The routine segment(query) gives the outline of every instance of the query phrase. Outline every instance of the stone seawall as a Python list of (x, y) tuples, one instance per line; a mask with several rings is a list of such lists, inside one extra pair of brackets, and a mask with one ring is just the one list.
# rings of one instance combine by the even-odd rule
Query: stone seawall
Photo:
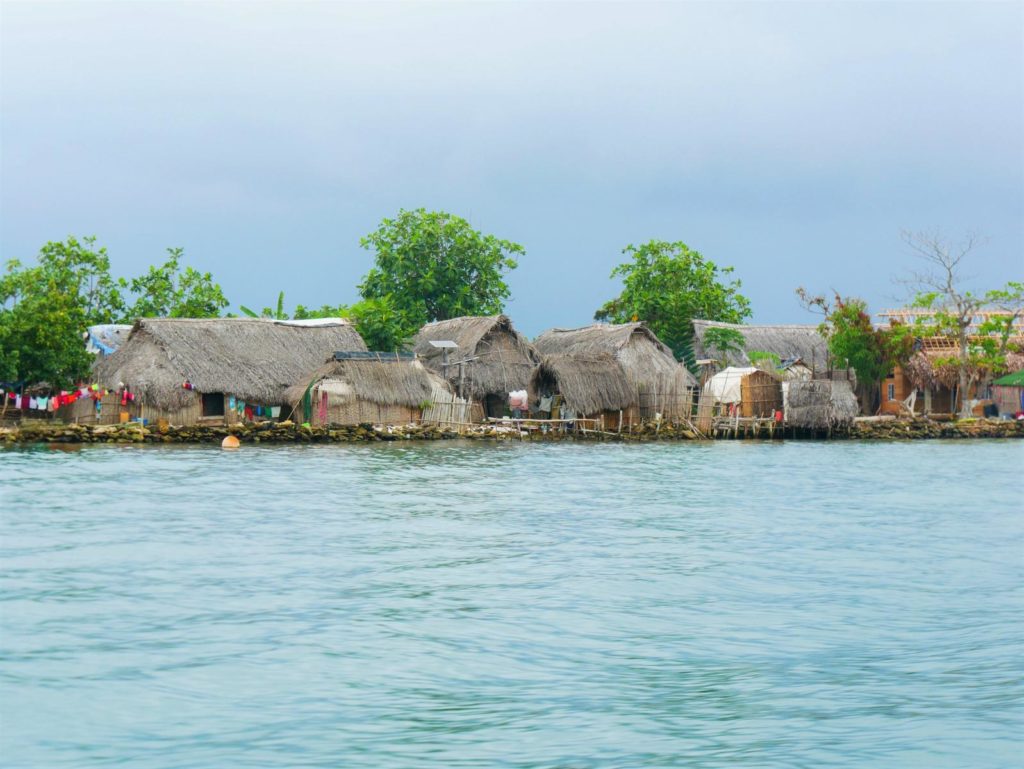
[(890, 440), (947, 439), (1006, 438), (1024, 438), (1024, 420), (968, 419), (955, 422), (940, 422), (923, 418), (876, 421), (863, 421), (855, 423), (848, 434), (839, 437), (855, 439)]
[[(623, 434), (592, 431), (566, 434), (552, 432), (524, 431), (505, 425), (480, 426), (463, 433), (428, 425), (414, 425), (385, 427), (366, 424), (352, 426), (306, 427), (288, 422), (207, 426), (169, 427), (164, 430), (145, 427), (137, 423), (101, 426), (45, 423), (41, 422), (0, 429), (0, 445), (19, 444), (219, 444), (227, 435), (233, 435), (243, 444), (318, 443), (364, 443), (413, 440), (509, 440), (538, 442), (561, 441), (608, 441), (635, 442), (696, 440), (700, 437), (684, 426), (647, 424)], [(1024, 421), (975, 420), (947, 423), (916, 419), (904, 420), (857, 422), (849, 431), (830, 435), (809, 433), (774, 432), (773, 439), (812, 439), (816, 438), (878, 440), (991, 438), (1024, 438)], [(768, 439), (767, 434), (755, 438), (747, 437), (739, 440)]]

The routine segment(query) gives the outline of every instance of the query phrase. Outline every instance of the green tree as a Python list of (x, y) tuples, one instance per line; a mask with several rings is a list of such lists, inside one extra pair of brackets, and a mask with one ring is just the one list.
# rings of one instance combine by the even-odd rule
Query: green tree
[[(284, 307), (284, 291), (280, 291), (278, 297), (276, 308), (264, 307), (260, 313), (258, 313), (244, 305), (240, 305), (240, 310), (247, 316), (253, 318), (269, 318), (279, 320), (285, 320), (290, 318)], [(299, 305), (297, 309), (306, 309)], [(316, 316), (319, 317), (329, 317), (327, 316)]]
[(181, 268), (180, 264), (184, 251), (180, 248), (167, 248), (168, 258), (162, 265), (150, 267), (146, 274), (130, 281), (123, 279), (118, 280), (119, 286), (135, 295), (135, 302), (124, 312), (124, 320), (129, 322), (142, 317), (200, 318), (219, 317), (229, 303), (218, 284), (214, 282), (210, 272), (201, 273), (190, 267)]
[(521, 245), (475, 231), (465, 219), (442, 211), (427, 211), (423, 208), (411, 211), (401, 210), (394, 219), (384, 219), (377, 230), (361, 239), (360, 246), (375, 253), (375, 264), (358, 287), (363, 300), (388, 303), (389, 311), (375, 310), (378, 319), (389, 318), (394, 312), (401, 321), (417, 328), (424, 323), (466, 315), (489, 315), (501, 312), (509, 293), (503, 274), (517, 266), (514, 256), (526, 253)]
[(724, 364), (730, 352), (741, 352), (745, 350), (746, 340), (742, 333), (737, 328), (711, 326), (706, 329), (703, 340), (705, 349), (709, 352), (713, 350), (719, 355), (719, 362)]
[(116, 282), (110, 277), (108, 257), (105, 248), (95, 248), (95, 238), (69, 238), (64, 241), (48, 242), (41, 248), (35, 266), (26, 266), (17, 260), (8, 261), (0, 283), (0, 369), (7, 380), (23, 380), (31, 383), (47, 382), (56, 387), (63, 387), (88, 376), (92, 358), (85, 350), (83, 334), (88, 325), (115, 321), (124, 310), (124, 302)]
[(306, 319), (326, 317), (338, 317), (347, 319), (353, 324), (371, 351), (394, 351), (406, 349), (421, 325), (417, 319), (411, 319), (396, 308), (390, 298), (386, 298), (363, 300), (351, 305), (325, 305), (318, 309), (310, 309), (298, 304), (294, 315), (294, 319)]
[(371, 350), (390, 351), (405, 349), (420, 326), (417, 322), (411, 321), (396, 309), (389, 298), (363, 300), (351, 305), (323, 305), (319, 308), (309, 308), (301, 304), (297, 305), (293, 314), (289, 315), (285, 309), (283, 290), (279, 294), (276, 309), (265, 307), (259, 315), (244, 305), (239, 307), (246, 316), (257, 318), (288, 319), (303, 320), (321, 318), (344, 318), (354, 326)]
[(692, 320), (696, 318), (741, 324), (751, 313), (749, 300), (739, 292), (740, 280), (729, 280), (733, 267), (721, 268), (682, 242), (652, 240), (639, 246), (629, 245), (621, 252), (631, 257), (629, 261), (614, 268), (611, 277), (622, 276), (623, 290), (618, 297), (604, 304), (595, 314), (595, 319), (619, 323), (643, 320), (658, 337), (673, 350), (675, 356), (693, 366), (693, 335)]
[[(961, 268), (964, 262), (981, 241), (977, 235), (969, 234), (959, 242), (951, 241), (936, 232), (902, 233), (903, 240), (926, 265), (924, 271), (914, 272), (906, 282), (914, 291), (913, 307), (929, 311), (919, 317), (914, 331), (922, 336), (943, 336), (955, 342), (956, 353), (947, 358), (934, 360), (935, 366), (950, 365), (956, 368), (961, 407), (960, 417), (970, 417), (971, 411), (967, 396), (971, 386), (986, 372), (996, 373), (1004, 369), (1013, 327), (1024, 310), (1024, 283), (1011, 281), (1003, 288), (979, 294), (965, 288)], [(1000, 310), (1002, 317), (990, 317), (978, 325), (975, 319), (983, 310)]]
[(894, 322), (887, 328), (877, 328), (873, 325), (865, 300), (835, 294), (833, 302), (821, 295), (812, 295), (802, 288), (798, 288), (797, 293), (803, 305), (808, 309), (819, 313), (824, 317), (819, 330), (826, 340), (830, 356), (836, 364), (854, 369), (859, 382), (870, 385), (873, 399), (884, 378), (898, 365), (905, 363), (913, 353), (914, 333), (910, 326)]

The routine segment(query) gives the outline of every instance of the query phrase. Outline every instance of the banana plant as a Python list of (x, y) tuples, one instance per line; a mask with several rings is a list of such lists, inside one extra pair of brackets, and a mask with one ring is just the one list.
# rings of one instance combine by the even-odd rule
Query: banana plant
[(289, 315), (284, 309), (284, 292), (281, 291), (278, 297), (276, 311), (266, 307), (259, 314), (244, 305), (240, 305), (240, 310), (247, 316), (253, 318), (269, 318), (279, 320), (286, 320), (291, 319)]

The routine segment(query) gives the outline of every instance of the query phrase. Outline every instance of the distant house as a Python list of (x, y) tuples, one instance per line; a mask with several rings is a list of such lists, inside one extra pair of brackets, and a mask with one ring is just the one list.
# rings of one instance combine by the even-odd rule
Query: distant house
[(440, 404), (449, 404), (454, 396), (448, 385), (439, 375), (425, 368), (413, 353), (363, 352), (338, 352), (325, 364), (286, 391), (285, 398), (294, 421), (310, 423), (314, 425), (350, 425), (366, 423), (382, 425), (394, 425), (422, 422), (425, 414)]
[(71, 405), (61, 417), (77, 421), (115, 422), (126, 418), (163, 419), (174, 425), (211, 424), (277, 417), (284, 402), (284, 391), (322, 364), (335, 350), (367, 350), (356, 329), (342, 319), (311, 326), (296, 322), (245, 318), (215, 319), (141, 319), (135, 323), (128, 337), (116, 353), (97, 359), (93, 369), (96, 382), (111, 393), (95, 405), (86, 399)]
[(773, 373), (779, 378), (785, 382), (798, 381), (808, 381), (814, 378), (814, 373), (811, 367), (804, 363), (802, 359), (798, 357), (791, 357), (793, 358), (783, 359), (778, 365), (773, 368)]
[(849, 382), (844, 380), (794, 380), (783, 382), (785, 424), (789, 427), (824, 432), (850, 427), (859, 412), (859, 404)]
[(997, 379), (992, 382), (992, 397), (996, 404), (1001, 415), (1015, 416), (1019, 414), (1024, 414), (1024, 370), (1020, 370)]
[[(967, 393), (959, 393), (959, 372), (956, 364), (960, 351), (957, 339), (942, 335), (923, 335), (915, 340), (915, 352), (905, 365), (895, 367), (882, 382), (880, 412), (890, 414), (911, 413), (924, 414), (959, 412), (963, 397), (969, 400), (988, 397), (993, 374), (986, 371), (975, 372), (980, 376)], [(879, 313), (884, 328), (894, 322), (910, 325), (931, 315), (931, 311), (917, 308), (900, 308)], [(976, 340), (982, 338), (979, 326), (989, 317), (1006, 314), (1000, 311), (983, 311), (978, 313), (968, 331), (970, 337)], [(1010, 338), (1011, 348), (1024, 349), (1024, 319), (1018, 319)], [(1019, 353), (1010, 353), (1011, 365), (1024, 359)]]
[[(696, 359), (715, 359), (723, 366), (748, 367), (755, 365), (750, 353), (766, 353), (776, 356), (781, 361), (798, 359), (802, 365), (816, 372), (828, 369), (830, 359), (826, 341), (815, 325), (790, 324), (762, 325), (735, 324), (698, 319), (692, 321), (694, 335), (694, 354)], [(716, 348), (707, 337), (708, 329), (735, 329), (743, 338), (744, 342), (741, 349), (723, 351)]]
[[(511, 320), (504, 315), (478, 317), (470, 316), (434, 322), (423, 326), (414, 339), (413, 349), (424, 365), (442, 376), (460, 397), (473, 400), (473, 420), (503, 416), (509, 404), (509, 393), (526, 389), (532, 372), (538, 360), (535, 350), (528, 340), (514, 329)], [(445, 343), (453, 343), (455, 347), (439, 346)]]
[(530, 411), (544, 418), (561, 419), (587, 418), (601, 420), (601, 429), (616, 429), (637, 423), (640, 419), (637, 391), (618, 361), (610, 355), (579, 356), (554, 354), (545, 356), (533, 372), (529, 387)]
[(697, 382), (684, 365), (677, 362), (670, 349), (643, 323), (597, 324), (575, 329), (554, 328), (541, 334), (533, 343), (541, 356), (562, 355), (575, 357), (591, 361), (607, 355), (618, 362), (636, 394), (635, 401), (639, 410), (638, 418), (649, 419), (660, 413), (667, 418), (688, 415), (691, 407), (692, 394)]

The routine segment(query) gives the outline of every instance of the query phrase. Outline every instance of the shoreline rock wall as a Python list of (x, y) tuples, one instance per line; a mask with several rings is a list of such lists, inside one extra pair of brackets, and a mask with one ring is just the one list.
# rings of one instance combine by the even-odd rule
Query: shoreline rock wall
[[(647, 424), (634, 429), (631, 433), (618, 434), (592, 431), (566, 434), (553, 432), (523, 431), (504, 425), (484, 425), (462, 433), (429, 425), (377, 426), (373, 425), (306, 427), (288, 422), (206, 426), (170, 427), (160, 430), (135, 423), (96, 426), (41, 422), (0, 429), (0, 445), (27, 444), (219, 444), (227, 435), (233, 435), (243, 444), (320, 443), (363, 443), (420, 440), (511, 440), (531, 442), (586, 441), (640, 442), (700, 440), (699, 436), (684, 426)], [(1024, 438), (1024, 421), (989, 420), (981, 419), (945, 423), (921, 419), (856, 422), (848, 431), (829, 434), (788, 430), (755, 436), (721, 437), (717, 440), (819, 439), (844, 440), (905, 440), (995, 438)]]

